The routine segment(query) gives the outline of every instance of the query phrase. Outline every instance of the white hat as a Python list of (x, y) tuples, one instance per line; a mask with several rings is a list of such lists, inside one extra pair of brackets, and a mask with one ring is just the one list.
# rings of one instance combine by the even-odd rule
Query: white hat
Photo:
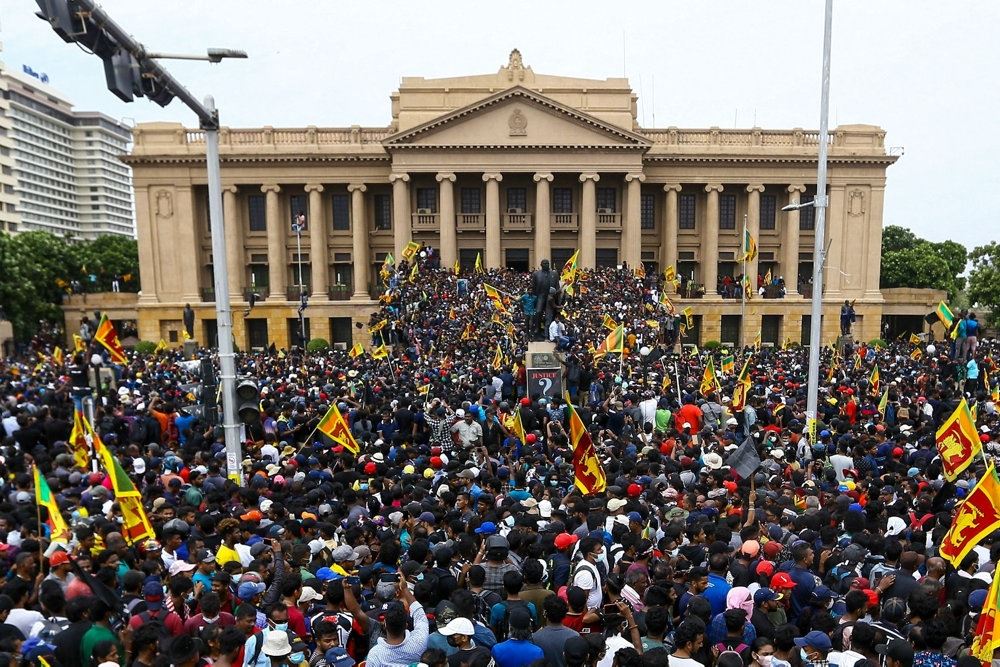
[(297, 602), (300, 604), (323, 599), (314, 589), (308, 586), (304, 586)]
[(707, 454), (703, 458), (704, 464), (709, 468), (713, 470), (719, 470), (723, 465), (723, 459), (718, 453), (712, 452)]
[(544, 518), (550, 518), (553, 510), (552, 503), (546, 499), (538, 503), (539, 515)]
[(292, 651), (288, 636), (286, 632), (277, 630), (266, 633), (263, 646), (263, 653), (268, 656), (278, 657), (290, 655)]
[(461, 634), (470, 637), (474, 635), (475, 631), (473, 624), (469, 619), (462, 617), (456, 617), (446, 625), (438, 630), (442, 636), (451, 636), (457, 634)]
[(146, 470), (146, 463), (144, 459), (139, 457), (133, 459), (133, 470), (135, 474), (140, 475), (145, 474)]
[(457, 409), (455, 413), (458, 418), (464, 418), (465, 414), (464, 410), (460, 408), (461, 409)]
[(779, 460), (785, 458), (785, 452), (781, 449), (774, 449), (770, 451), (770, 456)]
[(259, 508), (261, 512), (268, 512), (271, 508), (273, 504), (272, 500), (266, 498), (261, 500), (259, 504)]
[(610, 511), (617, 511), (621, 509), (627, 505), (627, 501), (623, 499), (613, 498), (607, 501), (607, 509)]
[(885, 534), (889, 536), (894, 536), (898, 535), (904, 531), (906, 527), (905, 521), (899, 517), (893, 516), (888, 519)]
[(171, 565), (169, 569), (169, 576), (175, 576), (183, 572), (188, 572), (195, 569), (196, 565), (180, 560), (176, 560)]

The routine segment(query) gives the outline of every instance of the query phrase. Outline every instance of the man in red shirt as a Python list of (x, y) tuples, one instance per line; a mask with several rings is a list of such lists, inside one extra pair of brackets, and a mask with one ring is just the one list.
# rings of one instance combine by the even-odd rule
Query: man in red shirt
[(161, 621), (172, 637), (179, 637), (185, 631), (184, 624), (179, 615), (163, 608), (162, 604), (164, 595), (162, 585), (154, 580), (146, 583), (143, 589), (143, 593), (147, 610), (130, 618), (129, 627), (134, 631), (144, 624), (154, 620)]
[(221, 611), (221, 602), (217, 593), (209, 592), (203, 595), (200, 601), (200, 613), (188, 619), (184, 624), (184, 631), (191, 636), (198, 637), (203, 629), (210, 625), (217, 625), (221, 628), (226, 628), (235, 625), (235, 619), (232, 614)]
[(689, 433), (698, 433), (701, 429), (702, 411), (695, 405), (695, 401), (693, 397), (689, 397), (685, 399), (684, 404), (677, 412), (674, 418), (675, 426), (679, 431), (683, 431), (685, 424), (689, 424), (690, 428)]

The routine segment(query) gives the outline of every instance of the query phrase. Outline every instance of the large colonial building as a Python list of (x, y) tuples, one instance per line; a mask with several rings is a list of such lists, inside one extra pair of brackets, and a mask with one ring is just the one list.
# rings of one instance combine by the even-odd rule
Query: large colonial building
[[(535, 74), (515, 50), (496, 74), (441, 79), (405, 78), (391, 98), (392, 120), (389, 127), (222, 129), (221, 137), (224, 219), (236, 342), (241, 348), (296, 343), (299, 275), (309, 296), (307, 335), (347, 344), (374, 306), (379, 266), (389, 251), (396, 257), (411, 239), (439, 248), (443, 265), (470, 268), (480, 252), (486, 265), (527, 271), (548, 257), (558, 267), (579, 247), (583, 267), (643, 263), (648, 273), (673, 265), (686, 280), (678, 306), (693, 305), (696, 340), (749, 341), (760, 331), (765, 342), (807, 341), (814, 242), (814, 210), (781, 211), (788, 202), (808, 201), (815, 191), (818, 132), (805, 130), (641, 128), (637, 122), (636, 97), (625, 78), (594, 80)], [(203, 133), (170, 123), (147, 123), (135, 128), (133, 153), (124, 159), (134, 170), (142, 287), (139, 303), (140, 338), (176, 340), (185, 303), (198, 312), (197, 337), (212, 345), (216, 336)], [(837, 335), (839, 305), (846, 299), (857, 302), (856, 335), (876, 337), (884, 305), (878, 282), (886, 169), (898, 159), (885, 150), (885, 131), (873, 125), (845, 125), (830, 131), (824, 344)], [(746, 266), (747, 275), (782, 277), (787, 288), (783, 298), (753, 298), (743, 310), (729, 279), (743, 275), (740, 246), (744, 222), (759, 244), (759, 257)], [(306, 213), (308, 228), (299, 238), (290, 230), (293, 214)], [(266, 298), (244, 318), (247, 296), (252, 290)]]

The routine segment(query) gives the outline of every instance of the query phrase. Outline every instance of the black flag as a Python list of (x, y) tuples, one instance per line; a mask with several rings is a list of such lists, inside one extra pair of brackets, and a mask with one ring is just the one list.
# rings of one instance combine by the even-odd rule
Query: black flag
[(757, 451), (756, 445), (752, 437), (747, 437), (745, 441), (729, 456), (726, 462), (729, 467), (740, 476), (741, 479), (747, 479), (760, 467), (761, 461)]

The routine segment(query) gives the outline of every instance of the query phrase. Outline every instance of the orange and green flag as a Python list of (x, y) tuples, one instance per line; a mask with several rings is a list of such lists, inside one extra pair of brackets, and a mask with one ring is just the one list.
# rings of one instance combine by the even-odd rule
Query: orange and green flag
[(732, 403), (732, 407), (735, 412), (742, 411), (745, 407), (748, 394), (752, 384), (749, 373), (749, 367), (752, 357), (748, 356), (737, 378), (733, 393)]
[(869, 395), (873, 396), (878, 396), (880, 392), (880, 378), (879, 369), (876, 363), (871, 373), (869, 379)]
[(125, 353), (113, 324), (108, 318), (106, 314), (103, 313), (95, 334), (94, 339), (102, 345), (109, 353), (112, 362), (120, 364), (128, 363)]
[(36, 503), (39, 508), (45, 507), (48, 516), (46, 523), (49, 527), (51, 541), (68, 543), (70, 536), (70, 529), (61, 513), (55, 498), (46, 480), (41, 474), (37, 466), (33, 466)]
[(959, 405), (938, 430), (936, 434), (937, 449), (940, 457), (944, 476), (949, 481), (955, 481), (959, 475), (971, 464), (975, 456), (982, 452), (982, 444), (978, 436), (973, 415), (964, 397)]
[(980, 481), (959, 506), (950, 528), (939, 548), (939, 554), (957, 568), (972, 549), (1000, 526), (1000, 481), (998, 481), (994, 465), (990, 463)]
[(329, 409), (317, 426), (316, 430), (343, 447), (356, 455), (360, 452), (360, 448), (347, 423), (337, 407), (336, 403), (332, 402)]
[(700, 385), (699, 390), (703, 395), (707, 396), (717, 389), (717, 380), (714, 367), (714, 360), (710, 355), (708, 361), (704, 369), (703, 376)]
[(728, 355), (722, 357), (720, 362), (721, 364), (721, 371), (725, 374), (730, 375), (734, 372), (735, 368), (735, 359), (734, 355)]
[(569, 420), (570, 432), (570, 442), (573, 449), (574, 481), (575, 486), (585, 495), (605, 492), (606, 486), (606, 477), (590, 435), (574, 407), (568, 393), (565, 397)]
[(610, 353), (622, 354), (624, 349), (624, 329), (623, 325), (618, 325), (594, 351), (594, 358), (600, 358)]
[(946, 330), (949, 330), (954, 322), (955, 316), (945, 302), (941, 301), (934, 312), (944, 326)]

